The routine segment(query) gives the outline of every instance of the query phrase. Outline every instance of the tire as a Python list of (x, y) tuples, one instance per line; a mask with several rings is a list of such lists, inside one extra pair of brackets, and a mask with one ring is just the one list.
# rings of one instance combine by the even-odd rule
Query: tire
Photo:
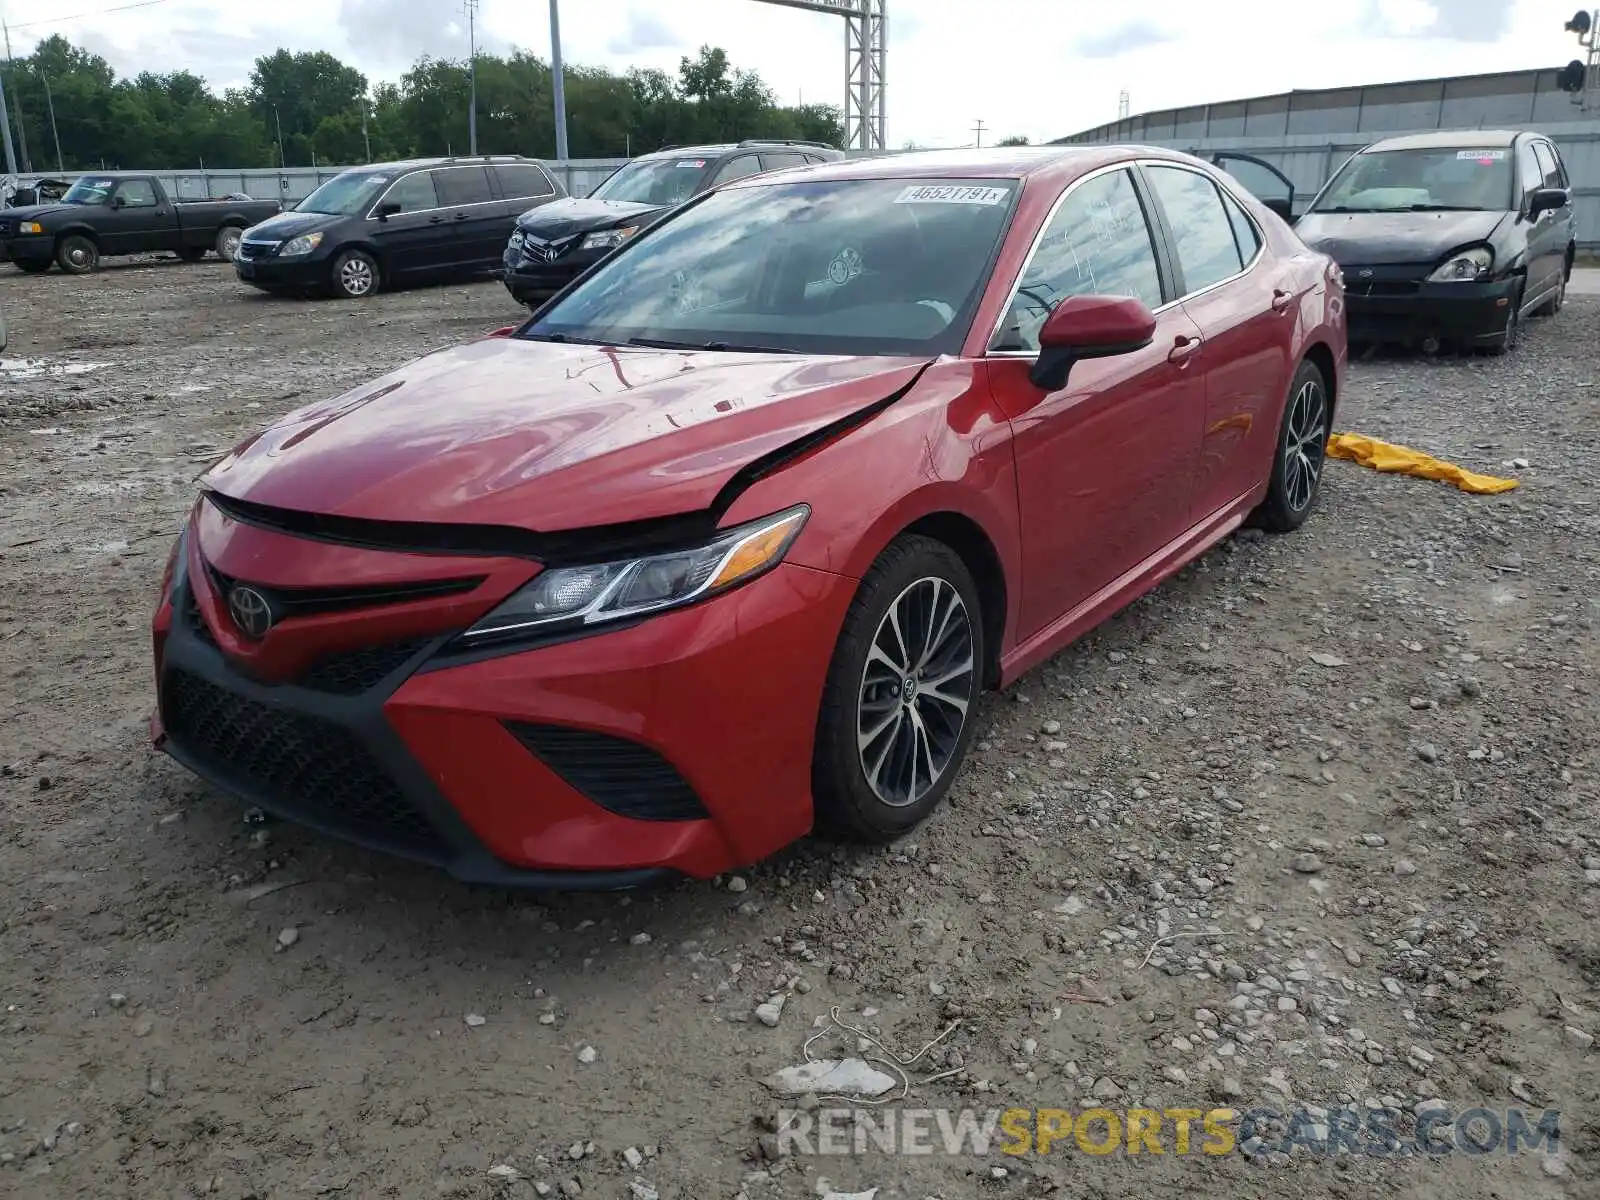
[(6, 321), (3, 313), (0, 313), (0, 355), (3, 355), (8, 343), (8, 331)]
[[(891, 840), (918, 825), (939, 804), (962, 765), (972, 739), (985, 662), (984, 625), (977, 589), (963, 560), (946, 544), (920, 535), (903, 535), (890, 545), (867, 572), (848, 611), (830, 663), (819, 714), (811, 781), (818, 829), (834, 836), (873, 843)], [(929, 661), (924, 648), (929, 622), (944, 634)], [(918, 648), (908, 655), (897, 640), (897, 628)], [(918, 756), (911, 771), (904, 770), (907, 751)], [(906, 659), (919, 669), (907, 681)], [(930, 686), (943, 677), (937, 693)]]
[(1511, 299), (1505, 326), (1501, 333), (1493, 340), (1486, 344), (1485, 348), (1492, 356), (1504, 356), (1514, 351), (1520, 340), (1521, 326), (1521, 309), (1523, 290), (1520, 286)]
[(1320, 493), (1320, 483), (1326, 459), (1326, 446), (1330, 432), (1327, 381), (1315, 363), (1303, 360), (1291, 382), (1284, 408), (1267, 495), (1255, 515), (1255, 523), (1271, 532), (1289, 532), (1299, 528), (1314, 509)]
[(360, 250), (349, 250), (338, 255), (332, 265), (330, 283), (334, 296), (343, 299), (361, 299), (369, 297), (378, 290), (381, 278), (377, 262), (370, 254)]
[(99, 251), (95, 243), (86, 236), (74, 234), (63, 238), (57, 246), (56, 262), (64, 272), (76, 275), (84, 275), (92, 272), (97, 268), (99, 260)]
[(197, 263), (203, 260), (207, 252), (204, 248), (192, 247), (182, 249), (178, 253), (181, 260), (186, 263)]
[(219, 229), (212, 249), (222, 261), (231, 263), (237, 255), (238, 247), (243, 231), (242, 227), (230, 225)]
[(47, 272), (55, 265), (53, 260), (47, 259), (42, 261), (23, 261), (15, 264), (22, 272), (30, 274), (42, 274)]

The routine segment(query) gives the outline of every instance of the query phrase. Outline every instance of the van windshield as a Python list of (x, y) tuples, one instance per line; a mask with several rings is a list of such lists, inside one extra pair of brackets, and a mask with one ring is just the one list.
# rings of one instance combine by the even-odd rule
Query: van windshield
[(667, 207), (688, 199), (698, 191), (708, 165), (708, 159), (692, 156), (636, 161), (620, 168), (591, 193), (591, 198)]
[(358, 169), (344, 172), (325, 182), (294, 206), (294, 211), (320, 213), (334, 215), (355, 215), (366, 211), (389, 181), (389, 176)]
[(1463, 211), (1509, 211), (1513, 201), (1512, 149), (1505, 147), (1451, 147), (1366, 152), (1354, 156), (1339, 172), (1308, 212)]

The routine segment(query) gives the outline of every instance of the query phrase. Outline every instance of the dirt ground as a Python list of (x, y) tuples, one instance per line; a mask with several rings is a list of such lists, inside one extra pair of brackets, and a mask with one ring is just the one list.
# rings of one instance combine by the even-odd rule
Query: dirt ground
[[(591, 1197), (780, 1200), (877, 1189), (876, 1200), (1027, 1196), (1593, 1196), (1599, 1194), (1600, 824), (1596, 809), (1600, 299), (1575, 298), (1508, 359), (1382, 357), (1355, 365), (1339, 425), (1523, 481), (1495, 498), (1330, 463), (1323, 507), (1297, 536), (1238, 537), (983, 708), (981, 741), (943, 813), (887, 852), (806, 843), (736, 879), (627, 896), (527, 896), (480, 890), (280, 824), (248, 824), (242, 807), (148, 750), (149, 616), (167, 546), (204, 465), (261, 423), (426, 352), (517, 318), (498, 283), (420, 290), (357, 304), (268, 300), (246, 292), (219, 263), (115, 266), (88, 278), (0, 276), (13, 343), (0, 377), (0, 1194), (27, 1197)], [(1067, 1144), (1048, 1155), (812, 1156), (763, 1137), (780, 1105), (760, 1078), (792, 1063), (829, 1007), (898, 1048), (916, 1049), (959, 1021), (913, 1068), (912, 1107), (1387, 1107), (1405, 1129), (1420, 1107), (1561, 1110), (1559, 1153), (1326, 1158), (1253, 1144), (1240, 1153), (1089, 1156)], [(774, 1026), (754, 1014), (775, 993), (788, 996)]]

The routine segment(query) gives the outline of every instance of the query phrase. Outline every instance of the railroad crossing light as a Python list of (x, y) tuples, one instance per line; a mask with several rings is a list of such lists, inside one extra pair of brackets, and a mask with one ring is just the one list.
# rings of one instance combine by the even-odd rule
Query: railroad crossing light
[(1557, 82), (1561, 90), (1572, 93), (1577, 93), (1583, 91), (1586, 77), (1586, 68), (1584, 63), (1578, 60), (1573, 60), (1558, 72)]
[(1579, 10), (1564, 26), (1564, 30), (1575, 34), (1581, 38), (1590, 32), (1592, 19), (1590, 13), (1586, 10)]

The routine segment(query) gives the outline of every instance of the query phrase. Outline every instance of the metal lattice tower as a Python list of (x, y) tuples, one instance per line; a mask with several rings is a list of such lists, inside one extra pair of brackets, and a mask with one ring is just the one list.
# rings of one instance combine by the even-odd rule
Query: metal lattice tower
[(846, 100), (844, 107), (846, 147), (865, 150), (884, 150), (886, 117), (885, 74), (887, 30), (886, 0), (755, 0), (764, 3), (839, 16), (845, 19)]

